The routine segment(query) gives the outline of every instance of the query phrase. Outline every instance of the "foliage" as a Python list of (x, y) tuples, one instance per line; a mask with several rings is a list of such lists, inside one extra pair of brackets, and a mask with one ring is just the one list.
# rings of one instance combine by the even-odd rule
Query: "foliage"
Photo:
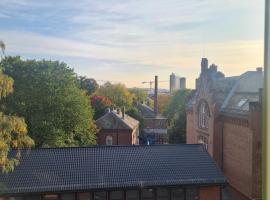
[(5, 111), (11, 114), (17, 114), (24, 117), (29, 128), (29, 134), (35, 141), (37, 146), (54, 147), (68, 146), (87, 145), (94, 144), (96, 129), (92, 119), (93, 113), (89, 98), (84, 91), (80, 89), (76, 74), (64, 63), (60, 63), (57, 61), (44, 61), (28, 60), (24, 61), (19, 57), (7, 57), (1, 61), (4, 67), (5, 73), (12, 77), (15, 81), (14, 86), (14, 95), (7, 97), (4, 102), (3, 100)]
[(132, 106), (133, 98), (129, 91), (128, 90), (125, 86), (125, 85), (119, 83), (117, 84), (111, 84), (110, 82), (106, 82), (104, 85), (100, 86), (101, 87), (97, 90), (96, 95), (105, 96), (111, 100), (112, 102), (112, 106), (115, 107), (121, 108), (124, 107), (129, 108)]
[[(19, 163), (20, 155), (20, 150), (23, 148), (31, 148), (34, 144), (33, 140), (27, 135), (27, 126), (23, 119), (15, 116), (11, 116), (5, 115), (0, 111), (0, 166), (3, 172), (9, 172), (13, 170), (15, 166)], [(13, 79), (2, 73), (2, 70), (0, 70), (0, 99), (4, 97), (13, 92)], [(16, 149), (16, 153), (13, 157), (8, 156), (11, 149)]]
[(143, 117), (136, 107), (133, 107), (126, 111), (126, 112), (128, 115), (134, 118), (140, 122), (139, 127), (139, 128), (141, 131), (144, 126), (144, 121)]
[(94, 119), (96, 120), (101, 117), (106, 113), (106, 109), (110, 108), (112, 104), (112, 103), (110, 99), (104, 96), (101, 96), (95, 95), (91, 97), (91, 104), (94, 110)]
[(133, 96), (133, 98), (134, 102), (138, 102), (142, 103), (146, 102), (148, 94), (147, 93), (144, 89), (136, 88), (130, 88), (129, 91)]
[(80, 76), (79, 79), (81, 88), (85, 90), (86, 90), (88, 95), (92, 95), (98, 88), (99, 86), (95, 79), (91, 78), (88, 78), (84, 76)]
[(169, 124), (168, 130), (169, 138), (169, 142), (172, 143), (185, 143), (186, 139), (186, 111), (185, 109), (187, 97), (189, 96), (190, 92), (191, 91), (187, 89), (185, 90), (180, 90), (174, 93), (172, 97), (171, 97), (167, 107), (164, 111), (164, 115), (168, 118)]
[(0, 42), (0, 49), (1, 49), (3, 56), (5, 54), (5, 50), (6, 48), (5, 44), (1, 39)]
[(158, 109), (159, 113), (164, 113), (167, 108), (168, 105), (171, 97), (170, 94), (158, 94)]

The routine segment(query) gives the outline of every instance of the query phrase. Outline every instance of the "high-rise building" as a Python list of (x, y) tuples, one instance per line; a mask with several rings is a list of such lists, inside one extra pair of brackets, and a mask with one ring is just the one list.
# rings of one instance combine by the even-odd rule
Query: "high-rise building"
[(177, 76), (176, 74), (172, 73), (170, 76), (170, 93), (172, 93), (173, 92), (181, 89), (185, 89), (186, 87), (186, 78)]

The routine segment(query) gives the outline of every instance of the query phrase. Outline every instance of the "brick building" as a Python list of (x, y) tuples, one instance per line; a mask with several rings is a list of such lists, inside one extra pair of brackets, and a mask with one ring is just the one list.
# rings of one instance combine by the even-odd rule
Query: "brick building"
[(155, 113), (153, 109), (146, 105), (145, 104), (137, 103), (137, 107), (139, 111), (142, 115), (144, 120), (144, 126), (142, 132), (142, 137), (141, 142), (144, 144), (148, 144), (146, 143), (153, 144), (163, 144), (168, 142), (167, 129), (167, 118), (166, 118), (160, 114)]
[(122, 112), (119, 110), (117, 111), (110, 111), (108, 112), (103, 116), (97, 120), (96, 119), (96, 124), (99, 130), (97, 134), (97, 144), (100, 145), (128, 145), (139, 144), (139, 121)]
[(203, 200), (221, 200), (222, 189), (226, 183), (226, 181), (221, 171), (215, 164), (205, 149), (202, 145), (184, 145), (155, 145), (141, 146), (137, 145), (119, 146), (74, 147), (68, 148), (48, 148), (32, 149), (29, 153), (27, 150), (22, 152), (20, 165), (16, 167), (14, 172), (7, 174), (0, 174), (1, 185), (0, 192), (0, 200), (194, 200), (198, 199)]
[(208, 60), (203, 58), (201, 64), (201, 72), (200, 76), (196, 81), (196, 89), (194, 94), (187, 105), (187, 144), (201, 143), (204, 144), (209, 153), (221, 168), (229, 183), (228, 192), (232, 200), (261, 199), (261, 119), (261, 89), (263, 85), (263, 76), (262, 69), (258, 67), (256, 71), (248, 71), (239, 76), (229, 77), (225, 77), (223, 73), (219, 72), (214, 64), (208, 67)]

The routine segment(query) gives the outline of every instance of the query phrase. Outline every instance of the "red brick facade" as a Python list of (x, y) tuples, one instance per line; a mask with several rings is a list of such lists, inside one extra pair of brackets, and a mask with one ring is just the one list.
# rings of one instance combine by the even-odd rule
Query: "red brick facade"
[(106, 138), (107, 136), (111, 136), (112, 138), (112, 145), (127, 145), (138, 144), (138, 138), (137, 131), (127, 130), (100, 130), (97, 134), (97, 144), (102, 145), (106, 145)]
[(199, 192), (199, 199), (202, 200), (222, 200), (222, 191), (221, 187), (215, 186), (209, 186), (207, 187), (200, 187)]
[[(209, 153), (220, 167), (228, 181), (229, 185), (228, 189), (231, 200), (242, 200), (261, 199), (261, 104), (259, 101), (255, 102), (248, 101), (249, 110), (246, 110), (239, 114), (231, 112), (220, 111), (221, 106), (218, 102), (216, 97), (217, 95), (213, 91), (213, 82), (207, 77), (201, 75), (196, 90), (197, 94), (194, 99), (194, 103), (187, 109), (187, 144), (200, 143), (204, 143)], [(199, 125), (199, 112), (198, 112), (201, 100), (207, 103), (209, 110), (209, 115), (207, 119), (208, 127), (202, 129)], [(242, 98), (239, 94), (235, 94), (240, 96), (238, 99)]]

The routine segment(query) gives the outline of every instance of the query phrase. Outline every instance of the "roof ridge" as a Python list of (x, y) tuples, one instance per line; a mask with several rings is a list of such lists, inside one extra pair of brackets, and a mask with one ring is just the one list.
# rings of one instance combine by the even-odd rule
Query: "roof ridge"
[(161, 147), (170, 146), (204, 146), (201, 144), (152, 144), (148, 145), (146, 144), (144, 145), (101, 145), (83, 146), (79, 146), (61, 147), (41, 147), (29, 149), (21, 149), (24, 150), (30, 150), (28, 151), (37, 150), (41, 150), (58, 149), (85, 149), (90, 148), (88, 149), (97, 148), (121, 148), (119, 147), (126, 148), (139, 148), (148, 147), (152, 147), (163, 146)]

